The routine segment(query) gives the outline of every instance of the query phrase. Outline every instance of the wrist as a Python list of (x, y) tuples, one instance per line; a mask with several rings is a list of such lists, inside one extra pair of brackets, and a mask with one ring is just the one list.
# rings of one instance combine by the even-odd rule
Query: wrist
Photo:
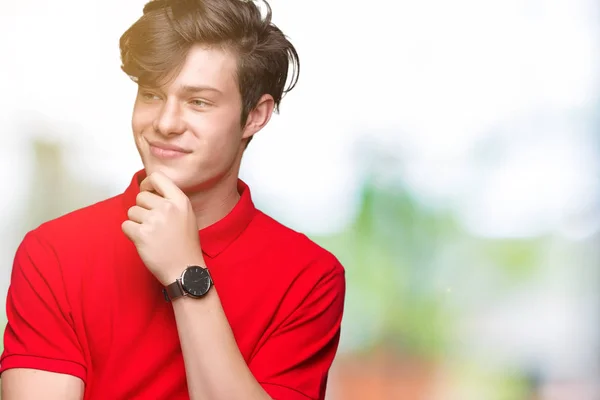
[(197, 299), (205, 296), (210, 290), (213, 285), (212, 278), (209, 271), (205, 266), (195, 265), (188, 265), (180, 276), (174, 279), (172, 283), (164, 285), (163, 292), (166, 301), (170, 301), (184, 297), (191, 297)]
[(194, 255), (196, 256), (186, 257), (181, 259), (181, 261), (173, 262), (168, 269), (165, 270), (169, 272), (167, 272), (160, 277), (157, 278), (163, 286), (167, 286), (171, 284), (177, 280), (181, 278), (186, 269), (191, 266), (198, 266), (202, 268), (206, 268), (206, 264), (204, 259), (202, 256)]

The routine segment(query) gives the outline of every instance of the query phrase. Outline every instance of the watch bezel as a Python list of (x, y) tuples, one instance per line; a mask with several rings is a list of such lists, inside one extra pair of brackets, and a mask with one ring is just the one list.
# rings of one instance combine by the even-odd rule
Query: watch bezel
[[(183, 291), (186, 295), (195, 298), (199, 298), (205, 296), (210, 290), (213, 284), (211, 275), (207, 268), (197, 265), (191, 265), (186, 268), (183, 272), (180, 278), (180, 284)], [(199, 287), (194, 288), (193, 285), (198, 284), (197, 280), (202, 278), (206, 282), (204, 287), (198, 288)], [(193, 274), (199, 274), (195, 281), (189, 282), (189, 280), (186, 284), (186, 279), (192, 279)]]

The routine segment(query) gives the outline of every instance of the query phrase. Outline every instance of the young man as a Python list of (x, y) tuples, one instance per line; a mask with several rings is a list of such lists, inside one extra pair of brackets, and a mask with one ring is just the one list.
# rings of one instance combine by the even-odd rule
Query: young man
[(5, 349), (0, 360), (3, 400), (30, 399), (60, 400), (205, 399), (281, 399), (285, 400), (324, 399), (329, 369), (338, 346), (345, 291), (344, 270), (336, 258), (301, 234), (283, 226), (253, 207), (249, 189), (238, 177), (241, 159), (249, 140), (266, 125), (284, 93), (290, 59), (296, 68), (291, 87), (297, 78), (298, 58), (293, 46), (270, 21), (270, 9), (264, 19), (253, 1), (231, 0), (153, 0), (144, 7), (144, 14), (120, 39), (123, 69), (139, 86), (132, 121), (135, 142), (144, 165), (123, 194), (46, 223), (27, 234), (16, 253), (7, 300), (8, 323), (4, 337)]

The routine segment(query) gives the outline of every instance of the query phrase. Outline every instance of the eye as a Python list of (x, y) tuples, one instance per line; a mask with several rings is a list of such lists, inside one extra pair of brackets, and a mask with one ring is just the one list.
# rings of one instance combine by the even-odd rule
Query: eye
[(207, 107), (209, 104), (209, 103), (203, 100), (199, 99), (195, 99), (190, 101), (190, 104), (196, 107), (201, 108)]
[(142, 92), (141, 95), (142, 99), (146, 100), (144, 101), (149, 101), (160, 100), (160, 97), (157, 95), (151, 92)]

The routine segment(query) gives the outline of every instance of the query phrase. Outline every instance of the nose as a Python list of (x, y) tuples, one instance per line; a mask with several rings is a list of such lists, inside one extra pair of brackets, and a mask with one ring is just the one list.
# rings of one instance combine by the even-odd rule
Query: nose
[(179, 107), (175, 101), (166, 101), (153, 123), (154, 130), (159, 134), (165, 136), (170, 136), (182, 134), (185, 130), (184, 124)]

